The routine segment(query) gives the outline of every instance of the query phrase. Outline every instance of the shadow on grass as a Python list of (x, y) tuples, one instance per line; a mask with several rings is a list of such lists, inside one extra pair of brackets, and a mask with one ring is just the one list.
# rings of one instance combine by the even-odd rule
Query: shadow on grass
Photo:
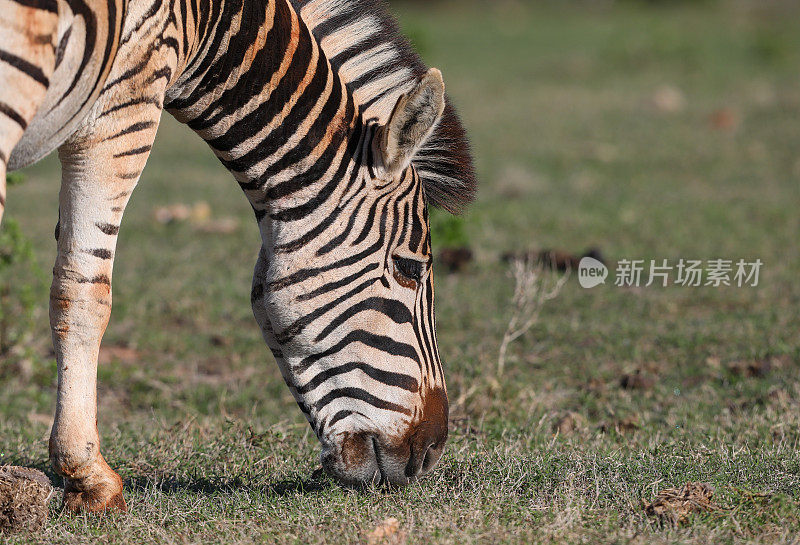
[(310, 478), (304, 478), (299, 475), (293, 478), (281, 480), (266, 484), (253, 485), (246, 479), (240, 477), (230, 478), (215, 478), (197, 477), (185, 479), (179, 479), (168, 477), (154, 479), (148, 476), (131, 477), (124, 480), (124, 488), (129, 491), (144, 491), (155, 488), (163, 493), (172, 494), (185, 492), (209, 495), (210, 494), (247, 490), (257, 491), (272, 496), (281, 497), (293, 494), (315, 494), (337, 486), (335, 482), (316, 471)]
[[(257, 491), (278, 497), (294, 494), (314, 494), (339, 486), (321, 471), (317, 470), (309, 478), (298, 475), (293, 478), (280, 480), (266, 484), (254, 485), (244, 478), (240, 477), (229, 478), (225, 477), (193, 477), (182, 479), (169, 477), (133, 476), (123, 479), (123, 489), (129, 492), (144, 491), (155, 488), (164, 493), (171, 494), (185, 492), (203, 494), (225, 493), (234, 491), (249, 490)], [(55, 488), (63, 487), (63, 478), (55, 473), (47, 460), (33, 460), (25, 458), (16, 458), (5, 461), (5, 464), (35, 469), (43, 472)]]
[[(143, 492), (154, 489), (166, 494), (194, 493), (208, 495), (238, 491), (250, 491), (262, 493), (268, 496), (281, 497), (297, 494), (311, 495), (321, 493), (334, 488), (341, 487), (360, 493), (392, 493), (401, 488), (384, 482), (359, 485), (347, 485), (338, 483), (320, 468), (307, 477), (298, 474), (293, 477), (263, 484), (254, 484), (247, 478), (238, 476), (234, 477), (200, 477), (176, 478), (167, 476), (140, 475), (123, 478), (123, 488), (126, 493), (135, 492)], [(54, 488), (61, 489), (64, 485), (64, 478), (55, 473), (47, 460), (34, 460), (26, 458), (15, 458), (6, 461), (6, 464), (35, 469), (43, 472), (48, 478)]]

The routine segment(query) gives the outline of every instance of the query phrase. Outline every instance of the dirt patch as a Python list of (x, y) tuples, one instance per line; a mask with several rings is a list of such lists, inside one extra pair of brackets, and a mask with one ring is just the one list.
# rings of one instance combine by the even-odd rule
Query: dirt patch
[(47, 476), (40, 471), (34, 469), (14, 466), (2, 466), (0, 470), (0, 533), (9, 533), (39, 530), (47, 520), (48, 512), (48, 503), (53, 493), (53, 489)]
[(591, 257), (605, 264), (606, 260), (599, 248), (595, 247), (587, 248), (582, 254), (573, 254), (565, 250), (559, 249), (553, 249), (533, 250), (518, 252), (509, 252), (502, 254), (501, 258), (503, 262), (510, 262), (515, 260), (526, 261), (539, 265), (546, 269), (556, 270), (560, 272), (573, 271), (577, 271), (580, 261), (585, 257)]
[(631, 373), (623, 375), (620, 380), (620, 388), (627, 390), (652, 390), (656, 383), (656, 378), (638, 369)]
[(652, 503), (645, 503), (644, 508), (646, 514), (662, 523), (685, 524), (688, 520), (690, 514), (697, 513), (722, 511), (722, 507), (713, 502), (714, 488), (706, 483), (690, 482), (679, 489), (671, 488), (660, 491)]
[(467, 247), (447, 247), (442, 249), (439, 255), (439, 262), (445, 267), (447, 271), (453, 273), (460, 272), (466, 268), (469, 263), (473, 260), (473, 253), (471, 249)]

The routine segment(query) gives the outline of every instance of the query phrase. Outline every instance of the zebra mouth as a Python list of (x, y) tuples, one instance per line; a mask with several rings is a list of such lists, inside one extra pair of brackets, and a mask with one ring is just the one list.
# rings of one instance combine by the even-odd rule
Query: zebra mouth
[(377, 440), (374, 436), (371, 438), (376, 461), (377, 469), (378, 467), (376, 477), (380, 478), (379, 479), (379, 483), (382, 484), (389, 482), (384, 471), (380, 452)]

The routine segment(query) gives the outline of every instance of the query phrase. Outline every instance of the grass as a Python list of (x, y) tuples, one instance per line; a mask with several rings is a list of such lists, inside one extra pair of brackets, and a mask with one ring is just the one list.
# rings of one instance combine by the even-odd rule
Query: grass
[[(201, 141), (166, 116), (147, 170), (127, 212), (116, 258), (113, 319), (103, 344), (108, 348), (100, 372), (99, 421), (105, 456), (126, 480), (130, 514), (103, 518), (54, 515), (41, 535), (12, 537), (9, 542), (324, 543), (367, 542), (374, 527), (391, 516), (401, 521), (397, 543), (788, 543), (800, 536), (800, 267), (798, 246), (800, 183), (800, 11), (789, 2), (617, 3), (526, 3), (507, 1), (395, 4), (403, 25), (431, 65), (439, 66), (473, 138), (482, 191), (462, 226), (477, 258), (464, 274), (437, 274), (439, 339), (452, 403), (451, 443), (439, 467), (430, 477), (403, 490), (348, 491), (313, 473), (318, 466), (318, 447), (263, 344), (249, 307), (249, 285), (259, 241), (247, 202)], [(510, 316), (513, 285), (501, 253), (554, 246), (576, 252), (597, 244), (608, 259), (759, 258), (765, 263), (758, 288), (580, 288), (574, 278), (543, 309), (538, 324), (510, 348), (503, 378), (496, 379), (497, 349)], [(36, 331), (27, 348), (39, 355), (0, 374), (0, 461), (47, 468), (46, 443), (56, 386), (42, 289)], [(53, 156), (26, 171), (26, 183), (11, 188), (7, 211), (31, 238), (43, 269), (54, 257), (58, 166)], [(692, 515), (684, 525), (670, 525), (648, 519), (641, 505), (662, 490), (690, 481), (712, 483), (720, 511)], [(214, 217), (236, 219), (234, 233), (200, 234), (190, 222), (162, 226), (152, 218), (155, 207), (196, 200), (212, 203)], [(676, 107), (655, 107), (653, 98), (667, 86), (685, 99)], [(642, 388), (622, 389), (621, 376), (638, 371), (650, 379)]]

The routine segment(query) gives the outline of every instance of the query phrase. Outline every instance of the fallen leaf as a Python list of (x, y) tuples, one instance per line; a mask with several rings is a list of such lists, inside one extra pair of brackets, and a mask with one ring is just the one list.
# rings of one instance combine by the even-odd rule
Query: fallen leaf
[(716, 110), (710, 115), (709, 120), (711, 127), (717, 130), (728, 131), (736, 129), (739, 124), (739, 117), (733, 110), (726, 108), (721, 108)]
[(380, 523), (371, 531), (366, 535), (367, 545), (399, 545), (406, 542), (406, 534), (400, 530), (400, 524), (398, 519), (392, 517), (386, 519)]

